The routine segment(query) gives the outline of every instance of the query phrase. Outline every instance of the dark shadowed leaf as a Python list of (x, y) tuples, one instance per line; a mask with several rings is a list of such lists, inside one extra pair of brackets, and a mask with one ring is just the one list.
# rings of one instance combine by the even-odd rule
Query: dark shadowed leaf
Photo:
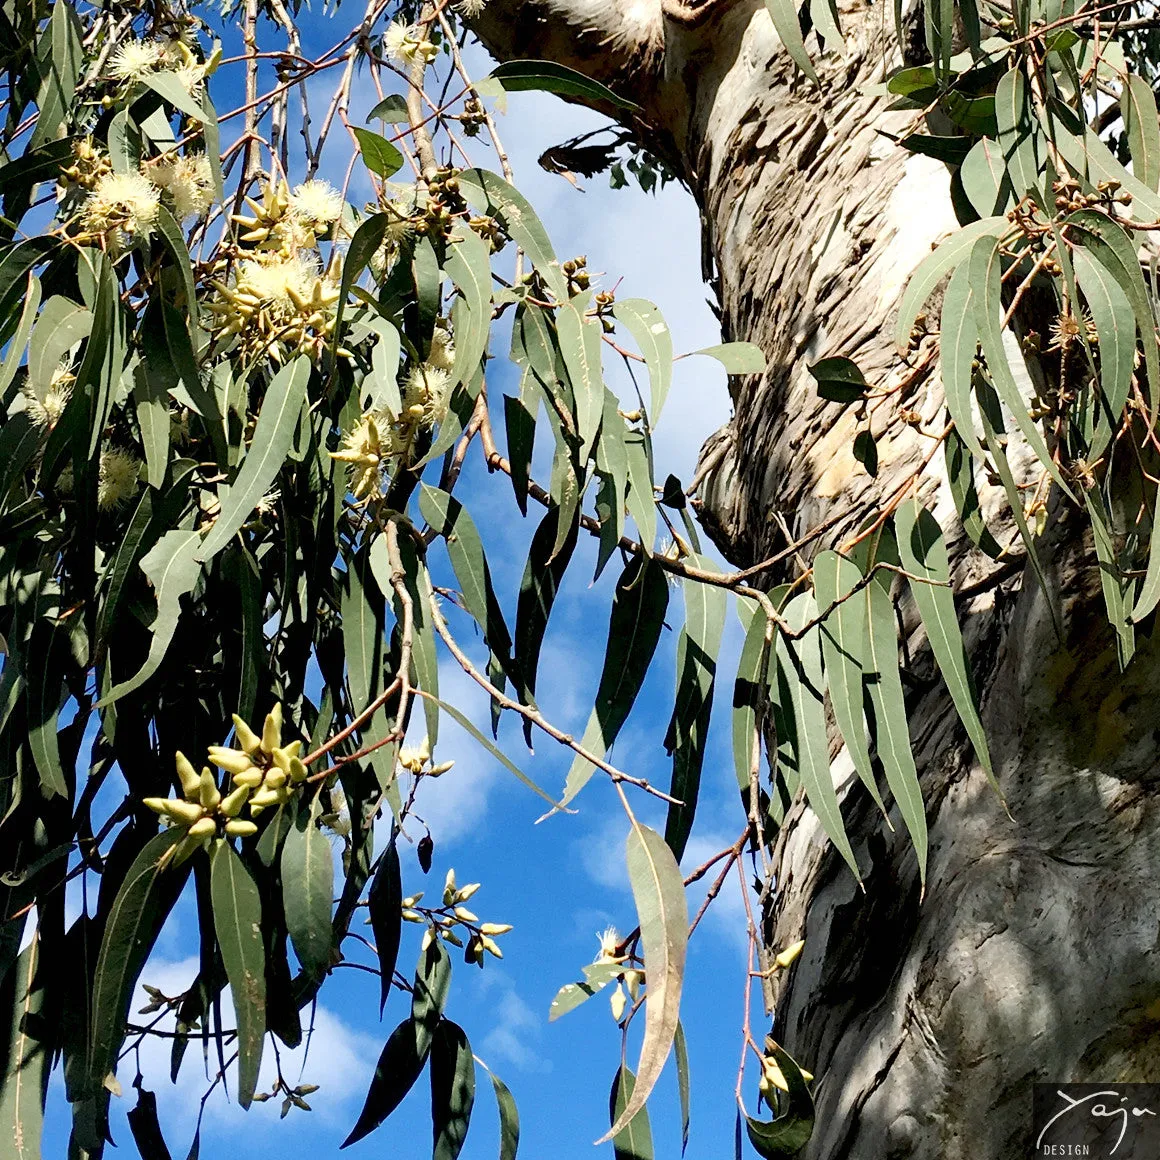
[(430, 1074), (432, 1106), (433, 1160), (456, 1160), (462, 1149), (468, 1130), (475, 1094), (475, 1068), (470, 1045), (463, 1030), (453, 1022), (443, 1019), (438, 1026), (432, 1040)]
[(137, 1093), (137, 1101), (135, 1106), (127, 1112), (127, 1118), (132, 1135), (142, 1160), (171, 1160), (171, 1154), (164, 1140), (159, 1122), (156, 1097), (154, 1093), (144, 1088), (138, 1083), (136, 1087)]
[(829, 401), (845, 404), (855, 402), (864, 397), (869, 385), (857, 365), (849, 358), (837, 356), (821, 360), (807, 368), (817, 383), (818, 394)]
[[(611, 746), (632, 708), (656, 649), (668, 604), (668, 586), (663, 569), (650, 557), (638, 557), (630, 562), (617, 583), (612, 605), (604, 664), (594, 707), (581, 742), (583, 748), (602, 757)], [(596, 769), (591, 763), (577, 755), (568, 774), (562, 801), (567, 805), (580, 791)]]
[[(669, 794), (683, 805), (670, 804), (666, 823), (665, 838), (678, 860), (682, 857), (694, 819), (710, 723), (719, 648), (724, 625), (727, 601), (725, 588), (686, 579), (682, 585), (685, 598), (685, 624), (678, 639), (677, 654), (677, 688), (669, 739), (673, 757), (673, 770)], [(691, 553), (686, 562), (697, 570), (713, 573), (718, 569), (709, 559)]]
[(134, 986), (164, 922), (187, 877), (189, 863), (173, 869), (167, 866), (169, 852), (183, 837), (182, 830), (173, 828), (156, 835), (145, 844), (126, 872), (109, 913), (95, 971), (92, 994), (92, 1024), (88, 1056), (88, 1077), (93, 1090), (99, 1089), (106, 1076), (113, 1070), (124, 1034), (124, 1028)]
[(394, 831), (372, 880), (368, 898), (368, 909), (378, 957), (381, 981), (380, 1018), (390, 992), (401, 940), (402, 889), (400, 863), (396, 846), (397, 836)]
[(500, 1118), (500, 1128), (501, 1134), (499, 1160), (516, 1160), (520, 1131), (518, 1110), (514, 1099), (506, 1085), (498, 1076), (485, 1067), (492, 1082)]

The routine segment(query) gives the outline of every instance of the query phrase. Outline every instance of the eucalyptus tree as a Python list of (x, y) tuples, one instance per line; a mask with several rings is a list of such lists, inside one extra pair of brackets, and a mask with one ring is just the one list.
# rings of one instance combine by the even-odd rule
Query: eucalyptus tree
[[(915, 8), (782, 0), (462, 0), (456, 5), (377, 0), (301, 29), (296, 5), (270, 0), (210, 7), (5, 0), (0, 9), (6, 79), (0, 186), (0, 536), (2, 821), (3, 1147), (36, 1156), (49, 1071), (62, 1068), (77, 1156), (103, 1153), (109, 1104), (145, 1036), (169, 1036), (174, 1078), (195, 1040), (217, 1061), (208, 1087), (303, 1108), (310, 1085), (257, 1086), (264, 1044), (297, 1044), (339, 961), (374, 969), (396, 1018), (349, 1143), (377, 1129), (429, 1067), (436, 1156), (458, 1156), (474, 1104), (476, 1071), (466, 1034), (444, 1014), (454, 949), (471, 966), (501, 955), (505, 922), (481, 920), (452, 872), (429, 899), (402, 877), (396, 842), (407, 834), (430, 870), (434, 845), (419, 819), (448, 718), (558, 812), (597, 774), (616, 785), (639, 924), (557, 995), (554, 1018), (608, 987), (621, 1035), (642, 1022), (639, 1055), (615, 1077), (610, 1135), (618, 1155), (651, 1155), (646, 1102), (670, 1050), (688, 1087), (679, 1015), (692, 881), (740, 876), (747, 903), (751, 992), (739, 1038), (739, 1122), (761, 1156), (1011, 1156), (1024, 1143), (1029, 1082), (1145, 1075), (1151, 1059), (1158, 823), (1150, 792), (1154, 762), (1158, 350), (1151, 232), (1160, 220), (1160, 125), (1141, 52), (1151, 43), (1150, 13), (1078, 0), (966, 1)], [(681, 179), (697, 200), (724, 342), (706, 351), (730, 372), (734, 418), (707, 443), (694, 480), (654, 479), (652, 440), (671, 380), (675, 340), (655, 306), (593, 286), (584, 258), (562, 258), (511, 174), (493, 112), (504, 90), (545, 89), (609, 115), (608, 137), (563, 143), (545, 159), (556, 169)], [(565, 570), (617, 570), (599, 691), (579, 741), (536, 701), (539, 649)], [(610, 758), (670, 617), (680, 623), (667, 785)], [(476, 453), (534, 534), (510, 629), (463, 482)], [(731, 724), (738, 797), (736, 841), (682, 877), (714, 706)], [(565, 786), (538, 786), (438, 688), (448, 660), (468, 674), (496, 724), (506, 714), (574, 752)], [(152, 990), (145, 1023), (129, 1007), (157, 935), (183, 893), (197, 906), (200, 968), (179, 996)], [(157, 1154), (157, 1107), (142, 1076), (130, 1127), (144, 1156)], [(728, 606), (746, 629), (737, 673), (717, 671)], [(604, 383), (612, 359), (639, 371), (639, 399), (626, 405)], [(519, 1115), (497, 1077), (504, 1157), (516, 1155)], [(462, 50), (474, 35), (503, 63), (486, 76), (469, 75)], [(380, 99), (366, 125), (351, 120), (352, 92), (369, 79)], [(668, 804), (663, 836), (636, 819), (643, 795)], [(518, 391), (488, 390), (492, 358), (519, 369)], [(374, 194), (358, 205), (347, 195), (357, 165)], [(533, 449), (552, 448), (549, 478), (532, 478)], [(702, 550), (702, 530), (732, 563), (723, 571)], [(374, 941), (350, 930), (365, 906)]]

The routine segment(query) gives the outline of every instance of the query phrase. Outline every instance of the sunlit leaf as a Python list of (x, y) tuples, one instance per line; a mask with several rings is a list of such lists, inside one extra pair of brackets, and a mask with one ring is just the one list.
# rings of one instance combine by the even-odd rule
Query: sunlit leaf
[(634, 822), (629, 833), (626, 846), (629, 879), (640, 925), (640, 940), (648, 982), (645, 1003), (645, 1027), (634, 1085), (610, 1130), (597, 1143), (613, 1139), (631, 1122), (647, 1101), (668, 1057), (678, 1025), (687, 946), (688, 912), (681, 872), (670, 848), (655, 831)]
[[(612, 1140), (615, 1160), (653, 1160), (654, 1153), (651, 1129), (647, 1107), (642, 1107), (623, 1127)], [(610, 1122), (614, 1124), (619, 1122), (632, 1097), (636, 1084), (635, 1077), (631, 1070), (622, 1064), (615, 1075), (610, 1093), (609, 1108)]]

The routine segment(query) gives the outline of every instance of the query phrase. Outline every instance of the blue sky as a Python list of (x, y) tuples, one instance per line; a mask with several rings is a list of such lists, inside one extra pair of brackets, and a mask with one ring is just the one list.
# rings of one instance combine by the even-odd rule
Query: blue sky
[[(620, 1038), (603, 995), (554, 1024), (546, 1022), (552, 996), (595, 956), (597, 932), (610, 922), (625, 931), (636, 924), (624, 869), (625, 818), (609, 786), (597, 777), (578, 801), (579, 813), (534, 824), (544, 806), (448, 720), (437, 757), (457, 760), (452, 772), (426, 786), (418, 807), (437, 841), (433, 869), (425, 881), (408, 847), (403, 864), (404, 892), (438, 891), (449, 866), (460, 880), (484, 883), (471, 906), (484, 920), (512, 922), (501, 964), (489, 958), (483, 972), (455, 958), (449, 1015), (465, 1027), (476, 1053), (504, 1079), (516, 1097), (522, 1120), (521, 1156), (564, 1160), (612, 1154), (591, 1144), (606, 1131), (608, 1090), (620, 1056)], [(605, 286), (622, 279), (618, 294), (656, 301), (669, 322), (678, 352), (720, 341), (700, 275), (699, 220), (690, 196), (673, 185), (653, 197), (634, 188), (611, 192), (605, 176), (586, 181), (584, 193), (539, 169), (535, 159), (545, 148), (601, 122), (547, 95), (512, 94), (500, 127), (521, 187), (544, 219), (561, 258), (584, 252)], [(378, 979), (355, 970), (338, 970), (324, 989), (303, 1081), (320, 1084), (309, 1115), (296, 1110), (280, 1121), (277, 1100), (242, 1112), (218, 1089), (207, 1104), (200, 1157), (285, 1157), (288, 1148), (329, 1158), (354, 1123), (383, 1040), (408, 1010), (397, 993), (378, 1021)], [(690, 1158), (723, 1156), (731, 1149), (742, 993), (745, 980), (744, 921), (736, 879), (731, 880), (691, 944), (683, 1010), (694, 1086)], [(556, 725), (581, 732), (599, 674), (615, 560), (590, 591), (594, 546), (580, 546), (554, 611), (541, 662), (540, 705)], [(724, 375), (711, 359), (681, 362), (656, 440), (659, 479), (669, 470), (688, 481), (700, 443), (730, 415)], [(729, 747), (730, 676), (740, 637), (730, 611), (698, 818), (685, 863), (689, 868), (734, 840), (742, 825)], [(496, 584), (510, 621), (536, 513), (521, 521), (504, 478), (487, 476), (474, 452), (458, 491), (483, 532)], [(636, 710), (612, 757), (621, 768), (666, 785), (670, 766), (661, 744), (671, 707), (681, 600), (674, 591), (669, 625)], [(163, 1043), (142, 1052), (147, 1086), (156, 1091), (169, 1147), (177, 1160), (186, 1154), (205, 1080), (199, 1050), (192, 1046), (177, 1086), (168, 1082), (168, 1046)], [(431, 1154), (427, 1082), (424, 1076), (398, 1112), (348, 1155), (418, 1160)], [(142, 978), (170, 994), (186, 988), (195, 972), (192, 910), (183, 904), (167, 927)], [(530, 756), (514, 723), (506, 723), (500, 741), (525, 772), (550, 791), (561, 787), (571, 754), (540, 735)], [(657, 1156), (679, 1156), (679, 1112), (671, 1063), (650, 1104)], [(463, 1155), (470, 1160), (498, 1154), (498, 1123), (488, 1081), (478, 1073), (476, 1111)], [(483, 725), (487, 700), (448, 657), (441, 670), (442, 693)], [(67, 1107), (53, 1078), (44, 1156), (65, 1155)], [(126, 1059), (119, 1075), (127, 1095), (114, 1101), (113, 1134), (123, 1154), (135, 1152), (123, 1115), (132, 1104), (133, 1065)], [(514, 377), (501, 358), (492, 364), (489, 380), (494, 409)], [(348, 10), (335, 21), (311, 19), (318, 46), (334, 42), (333, 30), (353, 18)], [(407, 970), (418, 954), (419, 927), (406, 927), (399, 968)], [(356, 88), (352, 120), (375, 100), (368, 80)], [(640, 817), (664, 828), (659, 802), (638, 800)], [(451, 621), (463, 641), (474, 639), (465, 617)], [(628, 390), (609, 359), (610, 384)], [(506, 353), (506, 337), (495, 338), (492, 353)], [(295, 1073), (284, 1052), (284, 1073)]]

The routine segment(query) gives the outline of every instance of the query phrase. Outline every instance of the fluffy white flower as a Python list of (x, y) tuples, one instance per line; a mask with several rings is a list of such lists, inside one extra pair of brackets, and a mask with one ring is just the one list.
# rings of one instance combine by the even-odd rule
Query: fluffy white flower
[(237, 288), (267, 302), (296, 306), (294, 299), (302, 300), (309, 299), (318, 276), (318, 267), (313, 261), (300, 257), (277, 257), (273, 260), (263, 261), (253, 259), (243, 262), (237, 275)]
[(449, 372), (453, 369), (455, 358), (455, 346), (449, 331), (440, 326), (436, 326), (433, 335), (427, 361), (429, 365), (439, 370)]
[(438, 53), (436, 46), (424, 38), (416, 25), (405, 25), (398, 21), (392, 21), (384, 34), (384, 47), (388, 56), (410, 66), (421, 58), (425, 62), (430, 62)]
[(446, 371), (425, 362), (413, 368), (408, 372), (403, 381), (402, 400), (404, 408), (404, 419), (426, 428), (437, 426), (446, 418), (449, 400), (450, 376)]
[(138, 81), (155, 71), (165, 63), (166, 46), (158, 40), (146, 40), (130, 39), (116, 49), (109, 60), (107, 72), (108, 76), (119, 81)]
[(610, 926), (597, 935), (600, 944), (600, 948), (595, 963), (619, 963), (623, 961), (625, 956), (616, 954), (621, 940), (620, 934), (615, 927)]
[(153, 182), (167, 193), (172, 202), (175, 215), (179, 221), (192, 216), (201, 217), (212, 205), (214, 197), (212, 171), (208, 157), (203, 152), (189, 155), (164, 159), (152, 168), (151, 175)]
[(311, 225), (317, 227), (325, 227), (339, 220), (343, 211), (344, 203), (342, 196), (328, 182), (321, 180), (310, 180), (296, 187), (290, 197), (290, 212)]
[(97, 503), (99, 509), (106, 511), (116, 508), (134, 493), (138, 487), (140, 462), (131, 452), (118, 448), (110, 447), (102, 451), (99, 464), (97, 487)]
[(59, 420), (72, 394), (75, 377), (71, 372), (71, 365), (67, 357), (55, 371), (43, 396), (39, 396), (28, 381), (23, 385), (22, 391), (25, 401), (25, 411), (34, 425), (46, 431), (51, 431)]
[(160, 190), (140, 172), (107, 173), (98, 179), (82, 210), (82, 220), (86, 229), (93, 233), (107, 233), (118, 231), (130, 234), (147, 233), (156, 219), (160, 202)]
[(486, 0), (458, 0), (456, 7), (465, 17), (472, 18), (479, 15), (483, 10), (485, 6)]

